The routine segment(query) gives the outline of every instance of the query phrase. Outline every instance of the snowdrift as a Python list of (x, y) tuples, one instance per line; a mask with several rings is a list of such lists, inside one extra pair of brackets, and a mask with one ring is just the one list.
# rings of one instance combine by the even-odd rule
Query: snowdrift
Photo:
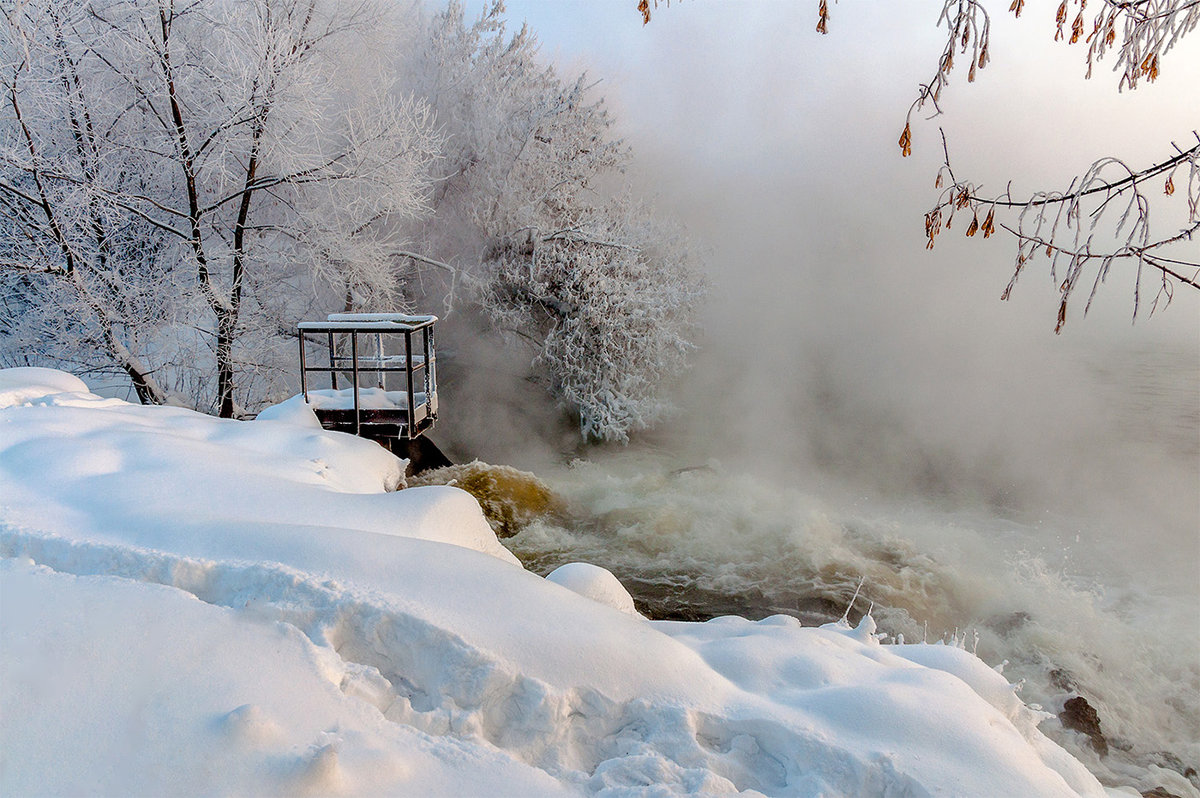
[(701, 624), (646, 621), (626, 605), (622, 588), (599, 568), (573, 567), (551, 582), (525, 571), (498, 542), (473, 498), (454, 487), (402, 488), (404, 463), (373, 443), (318, 429), (295, 403), (250, 423), (222, 420), (175, 408), (143, 407), (93, 395), (74, 377), (40, 368), (0, 371), (0, 794), (237, 794), (584, 795), (759, 794), (775, 796), (958, 795), (1106, 795), (1104, 788), (1077, 762), (1037, 731), (1041, 713), (1023, 705), (1003, 676), (967, 652), (948, 645), (881, 645), (869, 616), (856, 630), (840, 624), (810, 629), (783, 615), (756, 622), (730, 617)]

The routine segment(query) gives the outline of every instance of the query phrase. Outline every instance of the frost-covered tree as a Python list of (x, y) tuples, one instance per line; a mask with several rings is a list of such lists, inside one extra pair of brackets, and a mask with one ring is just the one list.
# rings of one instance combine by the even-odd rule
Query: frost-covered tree
[[(0, 360), (125, 375), (142, 402), (179, 401), (229, 416), (285, 393), (292, 385), (295, 319), (333, 309), (395, 309), (449, 290), (482, 309), (496, 327), (531, 345), (546, 386), (580, 415), (585, 434), (619, 439), (661, 416), (661, 382), (682, 368), (698, 285), (687, 269), (687, 246), (620, 186), (629, 152), (609, 134), (609, 117), (582, 78), (566, 82), (538, 61), (532, 33), (505, 34), (498, 3), (468, 26), (458, 4), (433, 17), (385, 0), (0, 0), (0, 74), (4, 105), (0, 125)], [(450, 285), (427, 280), (427, 266), (454, 275)]]
[(231, 416), (246, 402), (268, 397), (292, 369), (294, 321), (313, 306), (394, 307), (399, 301), (401, 224), (424, 208), (437, 145), (426, 104), (405, 99), (393, 89), (397, 75), (390, 62), (398, 21), (393, 3), (353, 0), (43, 0), (34, 4), (1, 0), (0, 67), (4, 108), (0, 116), (0, 349), (6, 362), (45, 362), (126, 375), (143, 402), (178, 400)]
[(425, 250), (444, 253), (458, 265), (460, 281), (498, 329), (533, 349), (535, 366), (554, 395), (578, 413), (584, 436), (618, 440), (659, 420), (666, 406), (661, 397), (662, 383), (684, 367), (695, 306), (703, 287), (690, 270), (687, 243), (626, 188), (622, 172), (630, 162), (629, 148), (610, 134), (611, 120), (602, 102), (591, 98), (586, 75), (567, 81), (538, 60), (536, 38), (526, 27), (509, 36), (504, 27), (501, 2), (491, 5), (474, 23), (466, 23), (461, 5), (454, 3), (431, 19), (409, 66), (414, 91), (432, 105), (447, 136), (432, 216), (421, 232)]

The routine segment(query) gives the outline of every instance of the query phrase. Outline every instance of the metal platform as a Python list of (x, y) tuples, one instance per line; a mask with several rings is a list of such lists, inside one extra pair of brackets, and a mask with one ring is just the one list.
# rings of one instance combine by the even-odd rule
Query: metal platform
[[(412, 441), (432, 428), (437, 418), (436, 358), (434, 332), (437, 316), (382, 313), (330, 314), (325, 321), (299, 322), (301, 390), (324, 428), (346, 432), (377, 440), (394, 449), (392, 441)], [(311, 375), (329, 374), (329, 389), (312, 388)]]

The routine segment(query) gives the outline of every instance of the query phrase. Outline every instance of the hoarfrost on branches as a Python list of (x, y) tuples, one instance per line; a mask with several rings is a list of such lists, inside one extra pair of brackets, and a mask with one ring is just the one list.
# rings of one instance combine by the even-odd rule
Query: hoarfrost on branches
[[(620, 185), (631, 154), (609, 133), (610, 119), (584, 76), (567, 82), (538, 61), (536, 41), (527, 28), (507, 36), (498, 2), (468, 26), (458, 3), (433, 16), (390, 3), (323, 0), (162, 0), (49, 0), (36, 4), (0, 4), (0, 210), (0, 361), (7, 365), (48, 365), (127, 379), (143, 403), (181, 403), (233, 417), (294, 391), (295, 321), (334, 310), (401, 310), (444, 297), (472, 302), (500, 330), (530, 344), (537, 375), (556, 398), (579, 413), (585, 435), (619, 440), (662, 416), (661, 383), (682, 369), (699, 282), (689, 274), (687, 245)], [(432, 268), (449, 281), (426, 279)]]
[[(471, 25), (464, 21), (462, 7), (455, 3), (429, 21), (428, 43), (412, 72), (425, 77), (415, 90), (430, 101), (448, 133), (442, 177), (435, 192), (435, 212), (423, 233), (427, 250), (475, 250), (462, 259), (475, 265), (461, 276), (497, 329), (531, 346), (534, 362), (551, 391), (578, 414), (584, 436), (618, 441), (658, 420), (668, 407), (660, 394), (664, 382), (684, 368), (692, 329), (692, 312), (704, 288), (690, 269), (691, 255), (685, 240), (623, 185), (622, 173), (632, 161), (628, 148), (610, 134), (611, 119), (602, 102), (594, 100), (586, 74), (568, 81), (537, 61), (537, 41), (527, 27), (508, 37), (496, 2)], [(473, 231), (464, 242), (462, 228)]]
[[(1081, 287), (1086, 295), (1084, 314), (1117, 264), (1131, 266), (1134, 320), (1142, 308), (1143, 278), (1148, 274), (1156, 285), (1150, 312), (1170, 302), (1177, 286), (1200, 291), (1200, 263), (1194, 243), (1200, 230), (1200, 131), (1181, 131), (1138, 165), (1110, 156), (1098, 157), (1064, 187), (1014, 192), (1011, 180), (1003, 192), (990, 191), (952, 168), (949, 145), (942, 134), (944, 161), (936, 176), (937, 202), (923, 217), (928, 249), (933, 247), (938, 235), (949, 228), (956, 212), (970, 213), (965, 235), (987, 238), (1000, 229), (1017, 242), (1012, 275), (1001, 297), (1008, 300), (1027, 265), (1043, 256), (1048, 262), (1049, 274), (1060, 295), (1055, 332), (1061, 332), (1067, 320), (1069, 303)], [(1143, 82), (1153, 83), (1165, 68), (1166, 59), (1200, 24), (1200, 0), (1102, 0), (1089, 11), (1086, 0), (1059, 0), (1053, 19), (1054, 40), (1081, 47), (1089, 79), (1097, 63), (1110, 58), (1118, 90), (1135, 89)], [(914, 148), (913, 114), (925, 110), (935, 117), (943, 113), (942, 98), (956, 63), (970, 84), (991, 61), (991, 12), (1002, 7), (1002, 0), (944, 0), (936, 25), (945, 27), (946, 36), (931, 79), (919, 85), (897, 143), (902, 156), (910, 156)], [(818, 0), (816, 32), (826, 35), (831, 17), (829, 0)], [(659, 0), (639, 0), (635, 8), (647, 25)], [(1027, 0), (1011, 0), (1008, 11), (1020, 18)], [(1162, 208), (1151, 227), (1151, 208)]]
[[(1011, 184), (1001, 193), (990, 192), (954, 171), (944, 133), (941, 140), (945, 159), (934, 184), (941, 190), (937, 204), (925, 214), (927, 246), (932, 248), (939, 233), (949, 228), (956, 211), (971, 212), (965, 235), (989, 238), (999, 227), (1014, 238), (1017, 245), (1012, 276), (1001, 297), (1008, 300), (1026, 266), (1042, 255), (1049, 261), (1049, 273), (1060, 294), (1055, 333), (1061, 332), (1067, 320), (1068, 304), (1081, 286), (1086, 294), (1085, 315), (1116, 262), (1133, 264), (1133, 318), (1141, 309), (1144, 272), (1156, 276), (1157, 288), (1151, 311), (1170, 302), (1176, 286), (1200, 290), (1200, 262), (1191, 243), (1200, 229), (1200, 134), (1194, 129), (1181, 144), (1171, 140), (1149, 165), (1133, 166), (1111, 155), (1097, 158), (1064, 189), (1039, 190), (1015, 195)], [(1118, 90), (1136, 89), (1140, 81), (1155, 82), (1166, 56), (1200, 23), (1200, 0), (1124, 1), (1104, 0), (1096, 13), (1086, 12), (1086, 0), (1061, 0), (1055, 15), (1055, 41), (1086, 45), (1086, 77), (1092, 77), (1094, 65), (1113, 53)], [(958, 57), (968, 56), (968, 83), (990, 60), (990, 15), (983, 0), (946, 0), (938, 24), (946, 23), (947, 39), (932, 80), (920, 86), (898, 143), (905, 157), (912, 152), (912, 114), (930, 104), (936, 117), (943, 111), (938, 102)], [(1151, 209), (1156, 206), (1167, 210), (1179, 177), (1185, 211), (1175, 221), (1151, 227)], [(1020, 17), (1026, 0), (1013, 0), (1008, 10)], [(827, 16), (822, 2), (821, 26)]]
[(359, 305), (391, 307), (400, 294), (391, 251), (400, 247), (396, 222), (423, 210), (437, 143), (425, 104), (395, 97), (384, 44), (398, 21), (385, 4), (292, 0), (172, 2), (51, 0), (5, 7), (0, 27), (5, 114), (0, 115), (0, 284), (7, 317), (0, 328), (7, 363), (47, 361), (94, 373), (124, 372), (144, 402), (179, 401), (234, 416), (246, 403), (278, 392), (295, 349), (289, 338), (296, 316), (350, 296)]
[(531, 228), (521, 240), (504, 240), (488, 258), (483, 302), (496, 324), (521, 336), (533, 331), (541, 343), (537, 359), (549, 370), (562, 397), (578, 409), (584, 437), (625, 440), (628, 432), (653, 425), (669, 407), (657, 394), (662, 383), (683, 369), (690, 346), (688, 338), (690, 312), (701, 286), (688, 274), (681, 244), (670, 240), (659, 249), (652, 243), (661, 233), (648, 227), (640, 207), (632, 203), (609, 209), (600, 219), (574, 230), (544, 234)]

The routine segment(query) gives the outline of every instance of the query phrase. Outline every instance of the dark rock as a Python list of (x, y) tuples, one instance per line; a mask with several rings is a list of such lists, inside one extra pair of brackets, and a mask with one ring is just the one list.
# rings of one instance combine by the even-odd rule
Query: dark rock
[(1140, 794), (1145, 798), (1180, 798), (1182, 797), (1170, 792), (1161, 787), (1156, 787)]
[(429, 470), (447, 467), (453, 464), (432, 441), (425, 434), (411, 440), (395, 439), (394, 445), (389, 448), (396, 454), (409, 460), (406, 476), (413, 476)]
[(1100, 720), (1094, 708), (1082, 696), (1077, 696), (1066, 701), (1063, 710), (1057, 717), (1065, 728), (1080, 732), (1088, 737), (1093, 747), (1101, 757), (1108, 755), (1108, 744), (1100, 728)]
[(1174, 771), (1182, 775), (1191, 782), (1195, 783), (1197, 775), (1196, 768), (1185, 763), (1179, 756), (1167, 751), (1159, 751), (1149, 754), (1150, 761), (1162, 768)]

